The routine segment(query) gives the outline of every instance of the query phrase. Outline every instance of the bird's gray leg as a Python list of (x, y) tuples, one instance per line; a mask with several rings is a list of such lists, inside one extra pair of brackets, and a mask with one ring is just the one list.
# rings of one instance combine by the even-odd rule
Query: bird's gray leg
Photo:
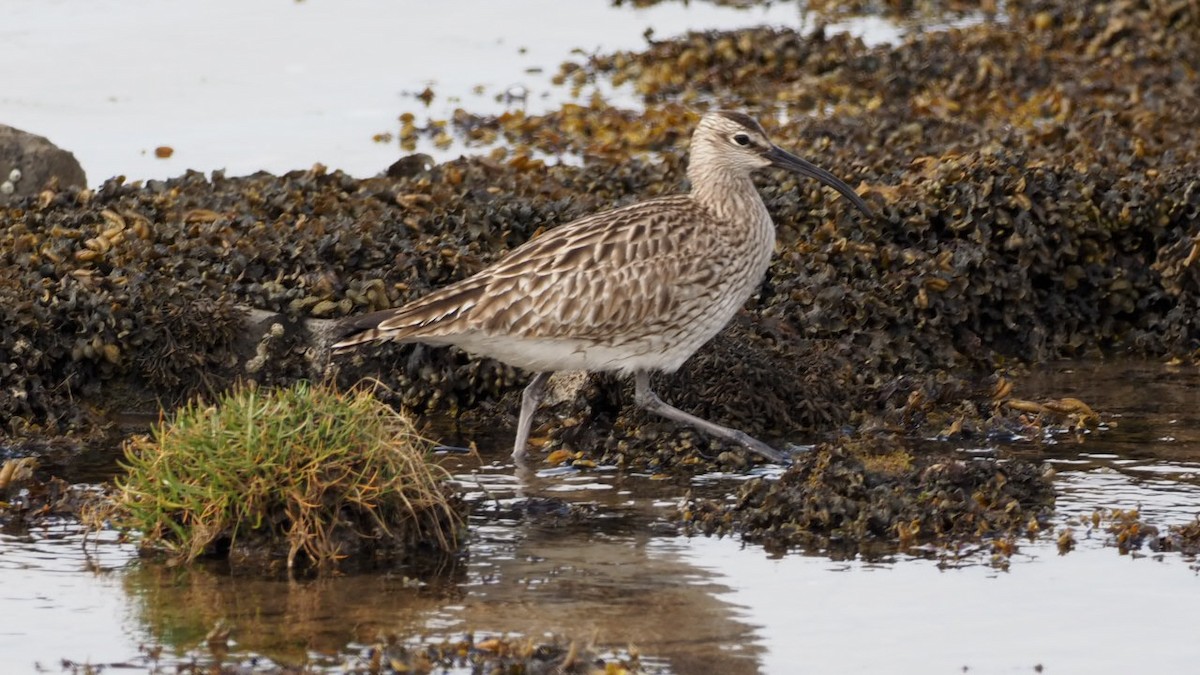
[(526, 448), (531, 430), (532, 418), (543, 398), (546, 383), (551, 375), (548, 371), (536, 374), (523, 392), (521, 408), (512, 457), (519, 462), (524, 460), (526, 453)]
[(772, 461), (781, 463), (789, 461), (787, 457), (764, 443), (741, 431), (722, 426), (687, 413), (664, 402), (650, 389), (648, 371), (638, 371), (635, 377), (635, 401), (639, 407), (672, 420), (689, 425), (711, 435), (740, 445)]

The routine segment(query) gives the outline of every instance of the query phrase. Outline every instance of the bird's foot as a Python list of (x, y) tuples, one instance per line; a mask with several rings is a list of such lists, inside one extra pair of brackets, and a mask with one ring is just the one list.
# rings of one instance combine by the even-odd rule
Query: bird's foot
[(763, 442), (756, 439), (741, 431), (734, 431), (732, 440), (747, 449), (763, 457), (772, 462), (786, 465), (790, 465), (792, 462), (791, 456), (779, 451)]

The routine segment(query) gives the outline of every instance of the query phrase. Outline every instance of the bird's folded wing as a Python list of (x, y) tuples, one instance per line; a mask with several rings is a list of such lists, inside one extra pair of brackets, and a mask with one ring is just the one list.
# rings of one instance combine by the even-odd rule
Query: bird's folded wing
[(486, 334), (546, 338), (602, 338), (653, 331), (662, 323), (678, 320), (680, 312), (703, 297), (721, 271), (712, 265), (711, 247), (717, 244), (705, 228), (696, 226), (704, 215), (685, 195), (647, 201), (585, 218), (551, 230), (520, 247), (499, 262), (476, 275), (443, 288), (398, 309), (366, 315), (356, 322), (361, 329), (375, 328), (384, 337), (404, 339), (477, 332)]

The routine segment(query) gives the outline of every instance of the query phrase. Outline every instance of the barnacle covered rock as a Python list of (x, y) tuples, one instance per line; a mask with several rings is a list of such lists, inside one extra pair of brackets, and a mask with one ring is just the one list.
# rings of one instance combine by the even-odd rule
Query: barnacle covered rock
[(987, 460), (911, 454), (896, 445), (875, 438), (818, 446), (813, 452), (798, 457), (796, 464), (777, 480), (754, 479), (744, 484), (732, 505), (723, 500), (695, 499), (685, 507), (684, 520), (703, 533), (741, 532), (744, 538), (778, 551), (796, 547), (842, 558), (875, 555), (927, 544), (943, 547), (982, 537), (1000, 539), (1034, 535), (1045, 525), (1053, 507), (1054, 493), (1049, 472), (1029, 462), (999, 463)]

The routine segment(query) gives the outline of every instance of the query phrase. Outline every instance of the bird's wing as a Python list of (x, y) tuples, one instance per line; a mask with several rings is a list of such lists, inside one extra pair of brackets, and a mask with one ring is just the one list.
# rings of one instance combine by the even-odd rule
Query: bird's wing
[(349, 320), (348, 328), (365, 331), (336, 346), (343, 347), (375, 339), (419, 339), (423, 337), (446, 337), (469, 332), (525, 337), (601, 339), (649, 330), (712, 286), (720, 271), (711, 264), (712, 256), (702, 255), (715, 245), (710, 228), (698, 227), (707, 215), (685, 195), (650, 200), (577, 220), (551, 230), (512, 251), (508, 256), (473, 276), (442, 288), (400, 308), (378, 312)]
[(547, 338), (583, 337), (597, 339), (654, 330), (656, 323), (672, 316), (687, 301), (694, 298), (698, 289), (712, 285), (706, 277), (716, 272), (704, 263), (714, 242), (700, 239), (710, 230), (699, 226), (706, 215), (689, 198), (681, 196), (648, 201), (594, 216), (554, 229), (518, 250), (487, 271), (488, 288), (471, 312), (471, 321), (488, 333)]

